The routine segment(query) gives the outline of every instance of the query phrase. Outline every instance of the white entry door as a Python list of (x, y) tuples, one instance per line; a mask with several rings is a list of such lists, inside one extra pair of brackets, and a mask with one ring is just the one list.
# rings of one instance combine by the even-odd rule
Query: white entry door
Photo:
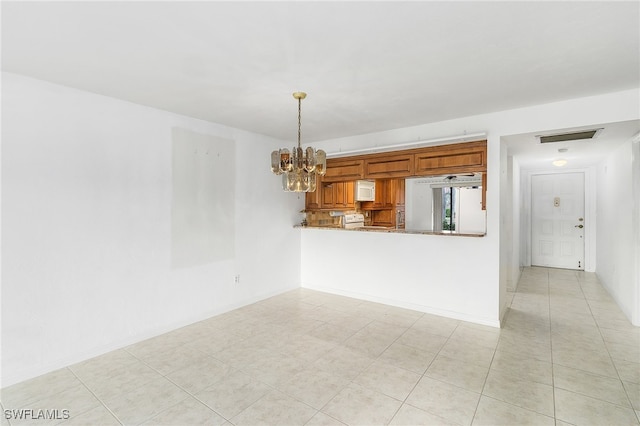
[(532, 265), (580, 270), (584, 270), (584, 232), (585, 228), (584, 213), (584, 173), (563, 173), (561, 174), (548, 174), (532, 175), (531, 179), (532, 209)]

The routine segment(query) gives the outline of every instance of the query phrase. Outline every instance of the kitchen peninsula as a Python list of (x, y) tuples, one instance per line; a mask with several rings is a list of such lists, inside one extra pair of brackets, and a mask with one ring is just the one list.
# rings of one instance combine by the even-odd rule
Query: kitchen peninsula
[[(488, 266), (482, 254), (496, 242), (496, 233), (489, 234), (486, 212), (487, 155), (487, 140), (328, 159), (326, 174), (319, 182), (316, 193), (307, 193), (305, 214), (307, 227), (299, 226), (301, 246), (301, 281), (304, 288), (352, 297), (495, 327), (499, 326), (498, 299), (493, 297), (495, 290), (495, 271)], [(458, 209), (459, 216), (454, 218), (456, 196), (460, 206), (467, 198), (475, 206), (474, 213), (480, 218), (481, 230), (465, 231), (463, 207)], [(374, 201), (356, 201), (356, 184), (358, 180), (375, 181)], [(364, 215), (362, 226), (345, 230), (343, 219), (356, 214)], [(448, 212), (447, 196), (451, 196), (453, 201)], [(394, 222), (398, 210), (404, 213)]]
[[(316, 192), (306, 194), (303, 226), (311, 228), (345, 229), (344, 215), (358, 214), (363, 221), (361, 225), (347, 230), (354, 231), (483, 237), (485, 231), (484, 215), (486, 208), (486, 140), (471, 142), (328, 159), (326, 175), (318, 179)], [(463, 215), (459, 207), (463, 198), (467, 206), (472, 196), (475, 212), (476, 227), (456, 228), (458, 217)], [(375, 182), (375, 196), (364, 201), (356, 193), (357, 182)], [(461, 191), (464, 185), (476, 191)], [(423, 218), (416, 216), (429, 216), (429, 226)], [(423, 208), (424, 212), (414, 213), (417, 207)]]

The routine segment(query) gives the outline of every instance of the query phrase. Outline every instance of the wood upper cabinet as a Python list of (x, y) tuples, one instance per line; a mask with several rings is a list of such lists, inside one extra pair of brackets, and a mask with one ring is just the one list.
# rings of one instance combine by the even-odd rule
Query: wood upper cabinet
[(317, 181), (317, 187), (315, 192), (309, 192), (305, 193), (305, 210), (317, 210), (321, 208), (322, 198), (321, 196), (322, 192), (322, 182), (319, 178)]
[(322, 178), (323, 182), (337, 182), (361, 179), (363, 178), (364, 164), (364, 160), (360, 159), (359, 160), (347, 159), (328, 159), (326, 173)]
[(335, 201), (334, 206), (342, 208), (355, 208), (354, 181), (347, 182), (340, 182), (335, 184), (335, 194), (334, 192)]
[(442, 174), (468, 172), (482, 172), (486, 170), (486, 143), (468, 143), (461, 147), (453, 145), (438, 147), (438, 149), (429, 150), (415, 154), (415, 176), (437, 175)]
[(382, 155), (364, 159), (364, 175), (367, 178), (379, 178), (404, 177), (412, 175), (414, 170), (414, 154), (402, 154), (398, 155)]
[(399, 205), (404, 207), (405, 201), (405, 178), (400, 178), (398, 179), (376, 179), (376, 184), (375, 201), (361, 202), (361, 208), (364, 210), (375, 210), (389, 208), (394, 208)]
[[(354, 181), (361, 179), (376, 179), (375, 201), (361, 203), (361, 209), (374, 211), (386, 209), (404, 210), (405, 202), (405, 178), (415, 176), (430, 176), (471, 173), (482, 173), (483, 201), (483, 208), (486, 209), (487, 142), (483, 140), (458, 144), (426, 147), (388, 153), (369, 154), (345, 158), (327, 159), (327, 173), (318, 181), (316, 193), (306, 193), (306, 210), (350, 209), (355, 207), (354, 190)], [(386, 223), (390, 221), (389, 217), (382, 218), (386, 213), (379, 213), (380, 219)]]
[(317, 191), (320, 191), (321, 205), (321, 209), (333, 208), (335, 201), (335, 183), (327, 182), (323, 182), (320, 188), (317, 188)]
[(401, 206), (405, 206), (405, 179), (404, 178), (400, 179), (394, 179), (390, 181), (390, 191), (393, 195), (391, 202), (394, 207)]
[(387, 190), (387, 184), (388, 180), (382, 179), (376, 179), (375, 184), (375, 197), (374, 201), (367, 201), (361, 202), (361, 208), (364, 210), (373, 210), (383, 208), (385, 207), (386, 198)]
[[(312, 196), (313, 193), (308, 193), (306, 198), (307, 202), (306, 206), (306, 210), (319, 209), (329, 210), (334, 209), (342, 209), (355, 208), (354, 185), (354, 181), (349, 182), (323, 182), (318, 187), (316, 191), (316, 195)], [(319, 207), (312, 207), (311, 199), (318, 198)]]

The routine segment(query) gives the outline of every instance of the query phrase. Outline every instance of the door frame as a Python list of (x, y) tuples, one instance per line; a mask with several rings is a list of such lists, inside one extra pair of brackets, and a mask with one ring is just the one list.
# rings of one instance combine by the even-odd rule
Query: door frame
[(585, 215), (584, 244), (584, 271), (591, 272), (595, 272), (596, 261), (595, 263), (596, 209), (595, 201), (596, 197), (595, 166), (587, 168), (579, 168), (558, 170), (556, 169), (541, 169), (525, 171), (521, 176), (522, 207), (521, 212), (521, 263), (525, 266), (531, 266), (532, 258), (532, 252), (531, 248), (532, 240), (532, 222), (531, 218), (532, 206), (532, 201), (531, 176), (536, 175), (579, 173), (584, 173), (584, 211)]

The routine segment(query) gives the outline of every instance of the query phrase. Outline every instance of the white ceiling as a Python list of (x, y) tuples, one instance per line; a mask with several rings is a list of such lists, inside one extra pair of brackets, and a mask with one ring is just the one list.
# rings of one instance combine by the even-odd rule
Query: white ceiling
[(300, 90), (309, 93), (302, 105), (303, 141), (309, 142), (429, 123), (454, 118), (640, 87), (640, 5), (636, 2), (121, 2), (2, 2), (2, 69), (282, 139), (295, 140), (297, 132), (297, 105), (290, 93)]
[[(562, 169), (581, 169), (600, 162), (608, 156), (610, 152), (640, 132), (640, 119), (622, 122), (612, 123), (596, 123), (582, 127), (508, 136), (501, 139), (507, 143), (508, 154), (517, 158), (521, 167), (525, 169), (551, 169), (560, 170), (551, 164), (554, 160), (563, 159), (568, 162)], [(592, 129), (601, 129), (593, 139), (541, 144), (538, 136), (572, 132)], [(559, 152), (558, 149), (566, 149), (566, 152)]]

